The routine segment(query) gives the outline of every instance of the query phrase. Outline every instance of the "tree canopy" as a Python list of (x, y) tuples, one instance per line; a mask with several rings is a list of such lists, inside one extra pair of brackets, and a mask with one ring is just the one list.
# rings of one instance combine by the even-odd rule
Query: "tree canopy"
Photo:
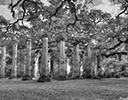
[[(110, 0), (114, 3), (117, 4), (121, 4), (121, 7), (122, 11), (118, 14), (116, 18), (112, 18), (111, 14), (102, 12), (101, 10), (95, 9), (88, 10), (87, 5), (91, 3), (92, 4), (93, 4), (93, 0), (48, 0), (50, 4), (50, 5), (47, 6), (43, 4), (40, 0), (18, 0), (17, 2), (13, 2), (13, 0), (11, 0), (11, 3), (9, 4), (9, 8), (12, 13), (13, 19), (14, 17), (14, 22), (10, 22), (1, 16), (0, 19), (1, 43), (4, 43), (1, 41), (7, 39), (5, 40), (11, 41), (17, 39), (21, 47), (25, 47), (25, 41), (23, 40), (32, 39), (33, 44), (34, 48), (38, 48), (41, 47), (42, 43), (42, 37), (47, 35), (49, 39), (49, 46), (51, 47), (57, 44), (57, 43), (60, 39), (64, 39), (66, 42), (66, 46), (69, 48), (73, 46), (73, 45), (80, 44), (80, 48), (84, 50), (86, 50), (88, 45), (91, 45), (93, 49), (97, 49), (100, 53), (104, 54), (104, 52), (106, 52), (106, 56), (113, 54), (112, 50), (113, 52), (117, 48), (122, 44), (128, 42), (127, 33), (127, 28), (128, 26), (127, 21), (127, 17), (121, 17), (120, 15), (124, 13), (124, 14), (128, 15), (125, 13), (128, 12), (123, 10), (127, 8), (126, 6), (127, 2), (126, 0)], [(29, 25), (24, 24), (27, 22)], [(108, 53), (107, 52), (111, 52), (110, 54)]]

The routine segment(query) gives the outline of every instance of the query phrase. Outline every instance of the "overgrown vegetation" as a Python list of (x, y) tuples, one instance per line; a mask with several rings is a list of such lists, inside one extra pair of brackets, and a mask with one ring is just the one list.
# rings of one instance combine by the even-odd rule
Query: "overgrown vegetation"
[[(51, 55), (54, 58), (58, 58), (58, 54), (56, 57), (55, 55), (57, 51), (54, 50), (57, 46), (59, 40), (64, 39), (66, 42), (66, 55), (69, 59), (73, 59), (75, 45), (80, 44), (80, 55), (81, 55), (80, 59), (83, 65), (84, 73), (83, 77), (88, 78), (95, 76), (96, 74), (94, 70), (97, 66), (97, 74), (101, 77), (128, 77), (127, 57), (128, 53), (127, 51), (128, 37), (128, 20), (127, 16), (128, 0), (110, 0), (116, 4), (120, 4), (122, 10), (114, 19), (109, 13), (105, 13), (100, 10), (94, 9), (90, 10), (86, 7), (94, 2), (91, 0), (48, 0), (50, 4), (49, 6), (44, 5), (40, 0), (19, 0), (15, 3), (13, 1), (9, 4), (9, 8), (15, 20), (13, 23), (7, 20), (1, 16), (0, 19), (0, 46), (8, 46), (7, 53), (12, 56), (11, 47), (16, 39), (18, 43), (19, 55), (20, 55), (18, 59), (19, 63), (19, 66), (23, 69), (24, 62), (24, 58), (27, 39), (31, 39), (33, 47), (31, 50), (40, 49), (42, 45), (42, 37), (47, 35), (49, 39), (49, 50), (51, 50)], [(8, 66), (11, 64), (11, 58), (7, 58), (7, 62)], [(29, 22), (29, 26), (25, 26), (25, 22)], [(57, 64), (59, 59), (56, 59)], [(125, 17), (120, 16), (124, 14)]]

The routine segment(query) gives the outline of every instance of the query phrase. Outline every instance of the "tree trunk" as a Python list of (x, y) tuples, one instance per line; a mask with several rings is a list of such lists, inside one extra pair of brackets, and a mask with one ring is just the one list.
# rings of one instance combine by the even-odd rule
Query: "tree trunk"
[(11, 78), (16, 78), (17, 76), (17, 50), (18, 44), (15, 42), (13, 45), (13, 58), (11, 72)]
[(5, 77), (5, 73), (6, 61), (6, 47), (2, 47), (2, 50), (1, 55), (2, 53), (1, 63), (0, 76), (0, 78), (4, 78)]

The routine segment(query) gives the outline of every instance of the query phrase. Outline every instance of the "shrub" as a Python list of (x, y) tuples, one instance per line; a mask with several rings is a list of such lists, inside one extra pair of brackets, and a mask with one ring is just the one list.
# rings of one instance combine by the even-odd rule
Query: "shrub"
[(127, 70), (126, 72), (128, 65), (128, 61), (126, 59), (121, 61), (116, 60), (118, 59), (112, 58), (106, 58), (108, 59), (104, 59), (101, 63), (100, 66), (105, 69), (104, 71), (105, 77), (110, 78), (108, 77), (113, 77), (118, 78), (124, 76), (122, 77), (127, 77), (128, 75)]

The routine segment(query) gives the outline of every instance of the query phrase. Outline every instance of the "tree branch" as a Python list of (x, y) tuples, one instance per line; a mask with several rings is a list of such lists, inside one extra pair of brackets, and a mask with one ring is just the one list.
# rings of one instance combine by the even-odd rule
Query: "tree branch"
[(126, 11), (128, 7), (126, 6), (123, 11), (119, 13), (116, 17), (117, 18), (119, 18), (120, 15), (124, 13), (126, 12), (124, 11)]
[(106, 54), (100, 54), (103, 56), (107, 57), (108, 59), (108, 57), (116, 55), (117, 54), (118, 55), (122, 54), (120, 55), (128, 55), (128, 53), (126, 52), (112, 52), (114, 53)]
[(122, 11), (115, 17), (118, 18), (119, 18), (120, 15), (124, 13), (125, 13), (128, 8), (128, 3), (127, 5), (128, 1), (126, 0), (125, 1), (125, 3), (121, 5), (125, 6), (124, 7), (123, 11)]
[[(37, 5), (37, 2), (36, 1), (28, 0), (18, 0), (16, 4), (13, 5), (13, 2), (10, 3), (9, 8), (11, 8), (11, 12), (13, 17), (15, 17), (15, 13), (14, 8), (19, 5), (20, 5), (21, 2), (21, 7), (23, 10), (22, 18), (17, 19), (13, 24), (13, 25), (19, 22), (20, 21), (22, 21), (22, 25), (23, 23), (23, 19), (24, 21), (26, 11), (25, 4), (26, 2), (30, 2), (30, 3), (34, 4), (36, 11), (37, 13), (37, 7), (36, 9)], [(12, 0), (12, 1), (13, 1), (14, 0)]]
[(56, 8), (54, 13), (50, 15), (50, 20), (53, 16), (57, 16), (56, 15), (61, 8), (63, 7), (63, 4), (68, 0), (63, 0), (65, 1), (62, 1), (60, 5)]
[(15, 13), (14, 8), (19, 5), (22, 0), (18, 0), (16, 4), (13, 5), (13, 0), (11, 0), (11, 3), (9, 4), (9, 8), (11, 8), (11, 12), (13, 17), (15, 17)]
[(118, 47), (123, 43), (125, 42), (121, 41), (112, 47), (107, 50), (112, 50)]

